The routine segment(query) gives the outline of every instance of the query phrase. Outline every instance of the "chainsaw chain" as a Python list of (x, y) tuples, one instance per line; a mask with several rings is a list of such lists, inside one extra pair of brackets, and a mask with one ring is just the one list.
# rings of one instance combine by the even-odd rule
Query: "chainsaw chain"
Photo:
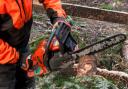
[(75, 54), (75, 55), (80, 57), (81, 56), (92, 54), (94, 54), (101, 51), (113, 46), (118, 44), (126, 40), (126, 35), (122, 34), (119, 34), (112, 36), (104, 39), (98, 42), (92, 44), (81, 49), (75, 51), (69, 54), (73, 54), (71, 55)]

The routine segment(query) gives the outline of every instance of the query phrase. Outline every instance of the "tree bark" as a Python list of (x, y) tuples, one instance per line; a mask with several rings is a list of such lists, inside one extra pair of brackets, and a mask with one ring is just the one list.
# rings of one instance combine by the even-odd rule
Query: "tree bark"
[(96, 75), (100, 75), (106, 78), (109, 78), (114, 80), (118, 80), (119, 82), (119, 80), (125, 82), (127, 85), (128, 83), (128, 74), (124, 72), (120, 71), (116, 71), (112, 70), (111, 71), (106, 69), (97, 68), (97, 70)]
[(98, 75), (102, 76), (106, 78), (110, 78), (111, 79), (126, 82), (124, 83), (128, 84), (128, 74), (124, 72), (120, 71), (109, 70), (105, 69), (97, 68), (96, 65), (96, 61), (95, 57), (91, 56), (87, 56), (89, 55), (82, 57), (78, 60), (80, 60), (78, 64), (76, 65), (77, 71), (77, 76), (83, 76), (88, 75), (86, 76), (90, 75), (88, 76), (93, 75)]

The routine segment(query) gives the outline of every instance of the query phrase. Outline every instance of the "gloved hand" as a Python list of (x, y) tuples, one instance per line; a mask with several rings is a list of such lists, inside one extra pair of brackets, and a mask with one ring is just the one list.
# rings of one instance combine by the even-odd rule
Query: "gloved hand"
[[(32, 77), (37, 75), (41, 75), (45, 74), (49, 72), (48, 69), (44, 63), (44, 59), (43, 61), (46, 49), (45, 51), (45, 49), (47, 42), (46, 40), (41, 40), (43, 41), (40, 41), (39, 45), (38, 45), (36, 50), (35, 50), (34, 54), (30, 55), (25, 59), (25, 63), (22, 64), (21, 68), (26, 71), (27, 71), (27, 73), (28, 77)], [(59, 44), (57, 40), (55, 39), (54, 38), (50, 46), (50, 51), (58, 51), (59, 49)]]
[(60, 44), (60, 51), (62, 51), (62, 53), (69, 52), (69, 51), (73, 51), (74, 50), (76, 45), (77, 45), (77, 43), (74, 39), (71, 34), (71, 28), (70, 21), (68, 21), (63, 18), (57, 17), (59, 18), (54, 19), (55, 25), (54, 23), (53, 28), (56, 29), (55, 34), (55, 35)]
[[(59, 53), (57, 52), (58, 53), (53, 53), (55, 54), (54, 56), (50, 58), (49, 63), (50, 70), (57, 70), (62, 68), (63, 67), (64, 69), (65, 62), (66, 64), (69, 60), (70, 59), (72, 58), (71, 55), (68, 55), (69, 52), (73, 52), (75, 49), (77, 45), (77, 42), (75, 41), (70, 33), (71, 31), (71, 26), (68, 21), (67, 21), (63, 19), (57, 19), (55, 24), (53, 26), (53, 32), (55, 36), (59, 42)], [(52, 35), (49, 37), (52, 38)]]
[(63, 22), (68, 23), (66, 24), (71, 25), (67, 22), (66, 22), (66, 18), (62, 17), (55, 17), (57, 18), (53, 18), (51, 21), (53, 25), (58, 22)]
[[(52, 39), (52, 41), (49, 48), (50, 53), (48, 53), (47, 53), (45, 48), (46, 48), (47, 41), (46, 40), (42, 41), (41, 41), (33, 55), (28, 56), (25, 61), (25, 63), (23, 63), (22, 69), (26, 70), (28, 72), (28, 76), (31, 77), (36, 75), (40, 75), (44, 74), (48, 72), (48, 69), (51, 70), (59, 68), (60, 64), (61, 66), (64, 60), (65, 62), (65, 59), (70, 59), (68, 58), (63, 58), (63, 55), (65, 55), (65, 53), (69, 51), (73, 51), (75, 49), (76, 43), (74, 39), (73, 38), (70, 33), (71, 29), (71, 27), (69, 23), (65, 21), (59, 20), (53, 25), (53, 29), (55, 30), (54, 36), (57, 38)], [(51, 54), (54, 54), (55, 52), (56, 51), (62, 52), (59, 54), (62, 54), (62, 58), (61, 55), (52, 57), (53, 55), (51, 57)], [(47, 59), (48, 57), (48, 61)], [(49, 55), (50, 54), (50, 57)]]

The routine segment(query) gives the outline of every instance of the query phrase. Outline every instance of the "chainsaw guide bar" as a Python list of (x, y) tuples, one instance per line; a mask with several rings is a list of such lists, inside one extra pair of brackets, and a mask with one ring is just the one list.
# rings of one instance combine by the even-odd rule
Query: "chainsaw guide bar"
[[(122, 34), (116, 34), (118, 35), (111, 36), (109, 37), (99, 41), (90, 45), (86, 46), (83, 48), (76, 50), (76, 51), (64, 54), (62, 57), (57, 57), (59, 56), (55, 57), (56, 56), (52, 57), (52, 58), (49, 62), (50, 67), (52, 70), (63, 69), (67, 67), (71, 64), (78, 61), (79, 57), (86, 55), (92, 55), (96, 53), (104, 50), (108, 48), (118, 44), (126, 40), (126, 35)], [(59, 66), (61, 67), (58, 67)]]
[(75, 55), (79, 57), (81, 56), (94, 54), (101, 51), (113, 46), (118, 44), (126, 40), (126, 35), (124, 34), (116, 34), (118, 35), (111, 36), (102, 40), (97, 42), (85, 47), (70, 53), (68, 54), (75, 56)]

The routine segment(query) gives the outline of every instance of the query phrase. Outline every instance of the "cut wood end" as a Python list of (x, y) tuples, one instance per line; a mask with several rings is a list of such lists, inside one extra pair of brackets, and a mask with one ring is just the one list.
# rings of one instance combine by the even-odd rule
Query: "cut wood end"
[(90, 55), (88, 55), (80, 57), (79, 62), (77, 66), (77, 76), (79, 77), (88, 75), (87, 76), (95, 75), (96, 73), (96, 58), (95, 60), (94, 56)]

